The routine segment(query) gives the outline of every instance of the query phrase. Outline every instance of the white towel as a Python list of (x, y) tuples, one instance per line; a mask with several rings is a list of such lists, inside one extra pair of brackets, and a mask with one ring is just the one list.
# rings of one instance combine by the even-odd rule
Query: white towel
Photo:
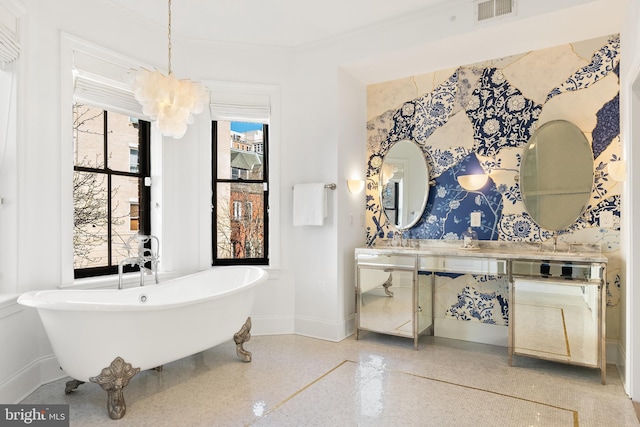
[(293, 226), (318, 225), (323, 225), (324, 219), (327, 215), (327, 193), (323, 183), (312, 183), (308, 184), (295, 184), (293, 191)]

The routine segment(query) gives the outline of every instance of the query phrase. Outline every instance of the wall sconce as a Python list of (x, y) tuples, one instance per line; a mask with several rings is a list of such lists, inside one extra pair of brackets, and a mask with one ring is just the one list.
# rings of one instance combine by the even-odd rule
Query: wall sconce
[(364, 188), (365, 182), (364, 180), (350, 179), (348, 180), (347, 181), (347, 186), (350, 193), (355, 194), (359, 194)]
[(626, 161), (622, 160), (610, 161), (607, 166), (607, 170), (609, 174), (614, 181), (621, 182), (625, 181), (627, 172)]
[(387, 185), (387, 184), (393, 177), (397, 171), (397, 166), (392, 164), (383, 164), (381, 168), (382, 181), (382, 185), (383, 187)]
[(483, 187), (486, 183), (489, 177), (487, 174), (483, 173), (477, 173), (479, 174), (459, 175), (457, 178), (458, 182), (465, 190), (470, 191), (474, 191), (478, 190)]

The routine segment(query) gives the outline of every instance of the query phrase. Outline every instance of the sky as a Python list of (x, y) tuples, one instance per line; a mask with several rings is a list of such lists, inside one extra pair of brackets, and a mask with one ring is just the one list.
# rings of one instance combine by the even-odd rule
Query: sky
[(262, 129), (263, 124), (258, 123), (240, 122), (231, 122), (231, 130), (237, 132), (241, 133), (253, 130), (257, 130)]

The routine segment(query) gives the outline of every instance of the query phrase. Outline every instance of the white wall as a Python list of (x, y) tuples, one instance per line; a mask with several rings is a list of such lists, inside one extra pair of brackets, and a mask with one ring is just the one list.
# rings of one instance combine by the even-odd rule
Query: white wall
[[(372, 84), (488, 60), (611, 34), (619, 32), (628, 0), (522, 0), (516, 2), (517, 13), (515, 17), (497, 20), (491, 24), (475, 23), (471, 1), (455, 0), (442, 5), (441, 13), (419, 13), (391, 25), (384, 25), (374, 32), (354, 34), (349, 40), (341, 40), (343, 67), (362, 82)], [(398, 29), (395, 24), (403, 25)]]
[(299, 183), (321, 182), (326, 184), (337, 183), (338, 168), (337, 163), (338, 141), (337, 129), (335, 125), (337, 113), (336, 69), (335, 64), (313, 55), (300, 55), (295, 62), (294, 84), (290, 89), (295, 90), (293, 103), (284, 107), (285, 115), (291, 119), (283, 129), (285, 138), (290, 144), (283, 156), (283, 176), (288, 177), (283, 179), (283, 205), (286, 211), (283, 216), (283, 230), (289, 230), (290, 234), (284, 237), (284, 259), (289, 260), (295, 276), (295, 331), (300, 334), (329, 339), (338, 339), (336, 331), (339, 327), (335, 311), (338, 292), (338, 275), (336, 251), (338, 219), (336, 215), (340, 190), (328, 190), (328, 214), (323, 226), (304, 226), (292, 228), (292, 186)]
[(0, 235), (5, 244), (0, 246), (0, 293), (16, 293), (17, 271), (17, 252), (15, 248), (18, 242), (17, 189), (17, 140), (16, 129), (17, 105), (16, 101), (17, 93), (17, 65), (13, 63), (5, 66), (5, 69), (0, 71), (0, 93), (7, 94), (9, 99), (0, 106), (0, 196), (1, 200), (0, 207)]
[(628, 173), (622, 207), (622, 227), (628, 231), (621, 234), (621, 248), (626, 264), (622, 279), (626, 289), (621, 291), (621, 305), (623, 309), (621, 316), (621, 336), (625, 337), (622, 348), (627, 360), (621, 360), (619, 368), (625, 384), (625, 388), (634, 401), (640, 401), (640, 327), (633, 327), (640, 324), (640, 293), (634, 284), (640, 276), (640, 265), (635, 261), (638, 247), (632, 243), (640, 241), (640, 230), (636, 219), (640, 210), (640, 197), (637, 189), (640, 187), (640, 173), (630, 165), (640, 164), (640, 150), (634, 147), (640, 139), (640, 29), (638, 22), (640, 15), (640, 3), (632, 0), (628, 9), (622, 35), (621, 88), (620, 106), (621, 112), (621, 131), (623, 143), (623, 157), (628, 163)]
[(365, 201), (365, 190), (358, 194), (351, 194), (346, 187), (346, 179), (366, 180), (366, 86), (340, 68), (337, 72), (338, 85), (337, 110), (338, 115), (336, 120), (338, 131), (338, 178), (340, 203), (337, 211), (338, 223), (338, 284), (337, 319), (342, 320), (344, 329), (340, 332), (340, 336), (348, 336), (355, 330), (355, 271), (354, 248), (365, 245), (364, 211)]
[[(364, 244), (364, 193), (352, 194), (347, 191), (346, 180), (352, 178), (365, 179), (366, 153), (365, 135), (366, 127), (366, 86), (338, 67), (333, 56), (315, 53), (311, 55), (299, 54), (297, 58), (298, 93), (301, 97), (297, 105), (306, 107), (302, 116), (296, 119), (296, 135), (304, 135), (290, 152), (290, 162), (285, 161), (291, 168), (292, 184), (303, 182), (335, 183), (337, 188), (328, 192), (329, 215), (323, 227), (295, 227), (292, 231), (293, 243), (291, 247), (296, 290), (295, 311), (295, 333), (336, 341), (339, 341), (352, 334), (355, 326), (355, 281), (354, 248)], [(284, 220), (291, 224), (290, 214), (286, 214)]]

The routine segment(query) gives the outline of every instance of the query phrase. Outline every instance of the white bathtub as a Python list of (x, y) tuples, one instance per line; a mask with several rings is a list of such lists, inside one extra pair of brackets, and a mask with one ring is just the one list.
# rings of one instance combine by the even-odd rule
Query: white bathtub
[(230, 339), (243, 328), (252, 310), (255, 286), (267, 280), (267, 274), (262, 268), (247, 266), (215, 267), (205, 271), (152, 285), (118, 290), (49, 290), (28, 292), (18, 297), (18, 303), (37, 309), (61, 368), (72, 378), (85, 382), (98, 375), (118, 357), (135, 367), (144, 370), (160, 366), (215, 346)]

